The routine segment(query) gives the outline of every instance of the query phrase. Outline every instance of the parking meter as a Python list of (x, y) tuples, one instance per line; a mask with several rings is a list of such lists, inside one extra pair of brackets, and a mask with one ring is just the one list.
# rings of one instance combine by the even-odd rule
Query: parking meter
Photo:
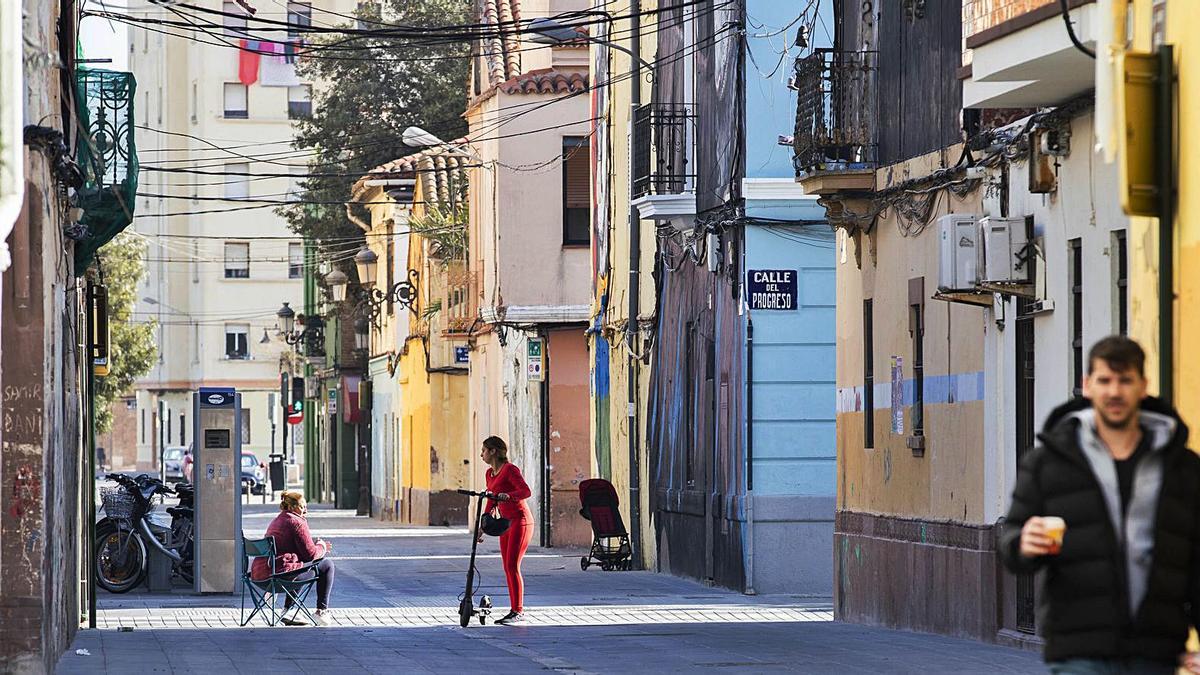
[(195, 421), (193, 479), (195, 487), (195, 591), (199, 593), (233, 593), (241, 573), (241, 414), (240, 395), (232, 388), (202, 388), (194, 396), (193, 417)]

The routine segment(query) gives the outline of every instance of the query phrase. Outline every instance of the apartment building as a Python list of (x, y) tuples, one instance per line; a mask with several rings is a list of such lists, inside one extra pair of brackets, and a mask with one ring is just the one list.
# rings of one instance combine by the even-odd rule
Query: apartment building
[[(275, 337), (276, 312), (284, 301), (302, 307), (304, 254), (301, 240), (290, 231), (275, 207), (296, 197), (300, 177), (307, 171), (304, 153), (292, 149), (293, 120), (311, 113), (312, 84), (296, 77), (297, 48), (304, 36), (295, 31), (255, 31), (254, 18), (308, 25), (337, 24), (356, 7), (353, 1), (255, 3), (257, 11), (250, 19), (242, 3), (205, 0), (194, 4), (223, 13), (203, 15), (224, 29), (192, 32), (189, 39), (146, 30), (130, 31), (129, 66), (139, 81), (138, 130), (142, 162), (139, 216), (132, 230), (148, 240), (147, 275), (139, 291), (134, 320), (158, 322), (159, 362), (136, 384), (137, 466), (143, 470), (157, 467), (161, 449), (191, 443), (191, 395), (199, 386), (231, 386), (243, 393), (242, 446), (264, 462), (272, 448), (282, 449), (282, 418), (277, 409), (280, 371), (292, 367), (291, 348)], [(134, 1), (128, 12), (139, 17), (179, 19), (160, 5)], [(302, 447), (302, 439), (292, 432), (288, 446)], [(250, 43), (270, 34), (275, 40)]]

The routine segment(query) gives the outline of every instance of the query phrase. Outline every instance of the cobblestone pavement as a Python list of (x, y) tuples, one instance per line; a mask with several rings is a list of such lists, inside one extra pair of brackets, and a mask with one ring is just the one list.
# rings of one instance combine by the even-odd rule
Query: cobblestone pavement
[[(830, 599), (792, 596), (749, 596), (666, 575), (647, 572), (581, 571), (577, 551), (532, 548), (524, 564), (528, 626), (458, 626), (456, 608), (465, 578), (470, 541), (465, 529), (401, 527), (355, 517), (350, 512), (316, 509), (309, 515), (313, 534), (332, 541), (337, 575), (332, 600), (333, 626), (269, 628), (257, 620), (245, 628), (238, 628), (240, 596), (195, 596), (187, 588), (164, 594), (100, 595), (96, 630), (83, 630), (59, 664), (58, 673), (131, 672), (425, 672), (482, 668), (516, 672), (549, 671), (594, 672), (906, 672), (1044, 672), (1036, 654), (970, 641), (832, 622)], [(495, 538), (480, 545), (481, 592), (492, 596), (498, 615), (507, 611), (507, 596)], [(272, 506), (245, 506), (244, 528), (248, 536), (260, 534), (277, 511)]]

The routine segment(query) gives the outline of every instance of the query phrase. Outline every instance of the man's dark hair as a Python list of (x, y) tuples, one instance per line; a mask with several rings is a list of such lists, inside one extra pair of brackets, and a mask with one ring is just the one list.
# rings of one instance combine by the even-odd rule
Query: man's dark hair
[(1123, 336), (1113, 335), (1104, 338), (1094, 344), (1089, 352), (1088, 361), (1088, 374), (1092, 374), (1097, 360), (1103, 360), (1113, 371), (1124, 372), (1131, 368), (1135, 369), (1139, 376), (1144, 377), (1145, 353), (1139, 344), (1133, 340)]

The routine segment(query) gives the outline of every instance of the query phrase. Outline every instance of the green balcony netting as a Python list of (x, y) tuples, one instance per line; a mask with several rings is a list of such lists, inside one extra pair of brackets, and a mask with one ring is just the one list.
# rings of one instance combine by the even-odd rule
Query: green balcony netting
[(76, 158), (85, 178), (84, 186), (79, 190), (77, 204), (83, 211), (82, 224), (86, 227), (84, 238), (77, 242), (75, 254), (76, 271), (81, 274), (91, 262), (97, 250), (131, 224), (135, 207), (139, 167), (137, 159), (134, 129), (134, 100), (136, 81), (132, 73), (95, 69), (81, 69), (76, 72), (76, 99), (82, 131), (78, 136)]

